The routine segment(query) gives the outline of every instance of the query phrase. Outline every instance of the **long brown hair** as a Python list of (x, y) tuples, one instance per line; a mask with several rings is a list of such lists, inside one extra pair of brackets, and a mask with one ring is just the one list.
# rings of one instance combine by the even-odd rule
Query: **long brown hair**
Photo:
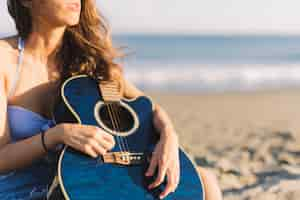
[[(67, 27), (63, 37), (62, 43), (60, 47), (56, 52), (56, 60), (58, 64), (61, 81), (73, 75), (82, 74), (88, 74), (95, 78), (100, 76), (107, 80), (116, 79), (120, 76), (122, 71), (119, 65), (113, 61), (115, 58), (124, 56), (119, 50), (113, 47), (111, 37), (110, 28), (106, 20), (96, 7), (94, 0), (81, 0), (82, 7), (79, 24)], [(15, 22), (16, 28), (20, 36), (25, 39), (28, 37), (32, 30), (32, 20), (30, 10), (22, 5), (19, 0), (7, 0), (8, 10)]]

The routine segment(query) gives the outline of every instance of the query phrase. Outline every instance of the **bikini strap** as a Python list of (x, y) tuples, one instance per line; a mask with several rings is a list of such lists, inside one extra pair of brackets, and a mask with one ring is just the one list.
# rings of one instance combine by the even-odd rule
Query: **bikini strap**
[(11, 88), (10, 89), (8, 97), (12, 96), (16, 89), (17, 85), (20, 75), (22, 59), (23, 59), (24, 49), (25, 44), (23, 39), (20, 37), (18, 37), (18, 48), (19, 52), (18, 61), (16, 68), (16, 74)]

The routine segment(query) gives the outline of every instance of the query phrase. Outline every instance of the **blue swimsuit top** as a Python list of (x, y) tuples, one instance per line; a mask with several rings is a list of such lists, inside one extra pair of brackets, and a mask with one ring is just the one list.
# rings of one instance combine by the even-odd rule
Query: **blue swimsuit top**
[[(10, 128), (11, 138), (13, 142), (30, 137), (40, 132), (42, 130), (40, 129), (46, 130), (54, 125), (54, 124), (53, 120), (47, 119), (42, 116), (39, 114), (27, 109), (20, 106), (10, 105), (7, 106), (8, 117), (8, 121)], [(13, 93), (16, 88), (20, 72), (24, 49), (24, 42), (19, 36), (18, 43), (18, 48), (20, 53), (19, 53), (16, 77), (14, 81), (13, 87), (10, 89), (8, 97), (12, 96)]]
[[(25, 168), (12, 171), (4, 174), (0, 174), (0, 199), (5, 199), (9, 200), (18, 199), (26, 200), (33, 199), (44, 199), (55, 174), (55, 165), (53, 162), (54, 159), (49, 159), (51, 155), (46, 155), (46, 156), (33, 162), (31, 166)], [(14, 105), (7, 105), (7, 116), (12, 142), (16, 142), (23, 139), (39, 134), (41, 130), (46, 130), (55, 125), (54, 121), (46, 118), (41, 115), (23, 107)], [(19, 53), (16, 77), (12, 88), (10, 89), (8, 97), (12, 96), (13, 93), (16, 88), (17, 83), (20, 71), (25, 42), (19, 37), (18, 40), (18, 45)]]
[(13, 142), (33, 136), (41, 132), (41, 130), (46, 130), (53, 126), (54, 124), (53, 120), (47, 119), (42, 116), (39, 114), (25, 108), (18, 106), (13, 105), (9, 105), (7, 106), (8, 118), (8, 122), (10, 126), (10, 131), (12, 142)]

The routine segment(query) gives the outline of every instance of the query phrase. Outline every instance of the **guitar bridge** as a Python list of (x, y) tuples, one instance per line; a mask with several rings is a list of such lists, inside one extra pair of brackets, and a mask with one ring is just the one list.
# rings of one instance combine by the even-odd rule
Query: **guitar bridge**
[(139, 153), (121, 152), (109, 152), (104, 155), (103, 154), (103, 159), (104, 163), (112, 163), (124, 165), (134, 165), (143, 163), (145, 159), (144, 153)]

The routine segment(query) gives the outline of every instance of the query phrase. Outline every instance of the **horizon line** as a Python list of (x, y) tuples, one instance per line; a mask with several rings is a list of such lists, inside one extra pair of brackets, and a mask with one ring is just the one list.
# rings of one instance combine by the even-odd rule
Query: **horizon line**
[[(124, 36), (129, 35), (127, 36), (133, 35), (131, 36), (137, 35), (154, 36), (158, 35), (163, 36), (229, 36), (227, 37), (233, 36), (231, 37), (237, 36), (235, 37), (242, 36), (270, 36), (270, 37), (274, 36), (278, 37), (282, 36), (285, 37), (289, 36), (294, 37), (300, 36), (300, 32), (279, 32), (281, 31), (276, 32), (272, 31), (273, 32), (251, 32), (231, 31), (209, 31), (189, 32), (182, 32), (162, 31), (164, 32), (156, 31), (114, 31), (116, 32), (111, 32), (113, 37), (114, 36)], [(10, 36), (16, 34), (15, 30), (14, 32), (10, 31), (11, 32), (0, 32), (0, 37), (5, 37)]]

